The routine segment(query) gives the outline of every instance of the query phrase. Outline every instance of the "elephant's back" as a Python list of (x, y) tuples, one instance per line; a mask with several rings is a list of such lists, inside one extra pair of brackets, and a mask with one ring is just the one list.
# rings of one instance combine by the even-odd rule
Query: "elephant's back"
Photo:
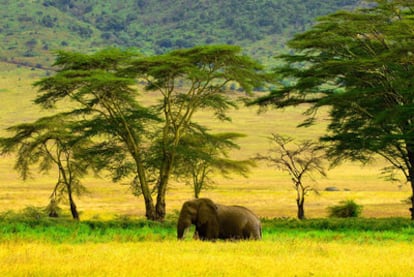
[(239, 206), (235, 205), (233, 206), (229, 206), (233, 211), (234, 212), (240, 215), (243, 215), (251, 221), (260, 224), (260, 220), (256, 215), (254, 212), (247, 208), (243, 206)]
[(239, 238), (248, 238), (252, 237), (260, 240), (261, 226), (260, 219), (250, 210), (248, 208), (241, 206), (231, 206), (217, 205), (217, 211), (219, 215), (220, 225), (223, 229), (221, 231), (221, 235), (225, 238), (230, 238), (235, 235)]

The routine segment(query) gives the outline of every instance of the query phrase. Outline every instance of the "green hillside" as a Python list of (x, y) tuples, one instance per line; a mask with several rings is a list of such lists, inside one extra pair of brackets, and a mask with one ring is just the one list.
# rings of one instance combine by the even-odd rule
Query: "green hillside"
[(52, 62), (51, 49), (64, 49), (88, 51), (110, 45), (125, 47), (137, 47), (146, 53), (161, 53), (173, 48), (190, 47), (195, 45), (224, 43), (241, 45), (251, 55), (263, 61), (275, 55), (276, 51), (282, 49), (285, 42), (293, 33), (302, 31), (313, 22), (314, 18), (341, 9), (354, 7), (361, 1), (355, 0), (250, 0), (241, 1), (203, 0), (198, 1), (188, 0), (173, 1), (169, 0), (128, 0), (124, 1), (110, 0), (103, 1), (93, 0), (39, 0), (25, 1), (1, 0), (0, 5), (0, 60), (40, 67), (48, 67)]
[(70, 14), (65, 13), (54, 7), (46, 7), (39, 1), (3, 1), (1, 5), (0, 14), (0, 35), (2, 43), (0, 47), (0, 60), (15, 63), (36, 65), (37, 67), (44, 66), (48, 66), (54, 61), (51, 57), (51, 50), (56, 49), (68, 48), (73, 49), (90, 49), (94, 47), (100, 47), (104, 45), (102, 41), (100, 31), (91, 25), (80, 20)]

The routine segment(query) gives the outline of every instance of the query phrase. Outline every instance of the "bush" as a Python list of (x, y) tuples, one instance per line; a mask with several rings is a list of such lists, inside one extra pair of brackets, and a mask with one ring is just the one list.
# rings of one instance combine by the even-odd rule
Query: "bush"
[(345, 201), (341, 201), (339, 205), (328, 207), (329, 213), (329, 217), (334, 218), (332, 217), (340, 218), (359, 217), (362, 211), (362, 206), (357, 204), (352, 200), (349, 200)]

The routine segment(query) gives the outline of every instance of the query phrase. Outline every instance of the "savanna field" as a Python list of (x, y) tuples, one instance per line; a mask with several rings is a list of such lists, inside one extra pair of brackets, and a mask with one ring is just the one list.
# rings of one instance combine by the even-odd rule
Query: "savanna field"
[[(39, 210), (48, 204), (56, 176), (35, 175), (24, 183), (13, 169), (14, 156), (1, 157), (0, 170), (0, 275), (5, 276), (410, 276), (414, 273), (413, 225), (409, 219), (407, 200), (411, 191), (406, 183), (390, 183), (381, 178), (381, 169), (385, 164), (380, 160), (363, 166), (355, 163), (346, 163), (328, 171), (327, 178), (316, 176), (314, 180), (305, 180), (318, 191), (307, 196), (305, 204), (306, 221), (302, 223), (295, 220), (296, 214), (295, 192), (289, 177), (285, 172), (275, 170), (260, 162), (246, 178), (236, 175), (231, 180), (216, 176), (214, 188), (201, 193), (201, 197), (208, 197), (219, 203), (244, 205), (263, 218), (263, 241), (207, 242), (193, 241), (189, 233), (184, 241), (177, 242), (175, 224), (178, 212), (183, 202), (194, 197), (191, 188), (179, 182), (172, 182), (167, 193), (167, 220), (162, 224), (145, 222), (143, 199), (133, 196), (126, 185), (111, 183), (109, 176), (89, 176), (83, 181), (89, 192), (76, 199), (82, 221), (77, 223), (70, 220), (67, 205), (60, 205), (67, 216), (57, 219), (47, 219)], [(240, 108), (231, 112), (232, 122), (218, 124), (206, 110), (195, 116), (216, 131), (236, 131), (248, 135), (238, 141), (241, 148), (232, 154), (232, 158), (250, 158), (258, 153), (265, 154), (269, 147), (268, 137), (272, 132), (289, 135), (298, 139), (317, 138), (324, 130), (324, 114), (320, 114), (320, 124), (311, 128), (296, 128), (303, 118), (303, 109), (269, 110), (258, 114), (258, 107), (245, 108), (241, 103)], [(36, 119), (41, 111), (30, 102), (36, 95), (31, 83), (45, 76), (43, 71), (19, 68), (10, 65), (2, 67), (0, 82), (1, 107), (0, 114), (0, 135), (6, 135), (4, 129), (11, 125)], [(327, 219), (327, 208), (344, 200), (353, 200), (363, 207), (361, 220), (339, 220)], [(153, 95), (142, 95), (143, 101), (153, 101)], [(338, 191), (325, 191), (325, 187), (337, 187)]]

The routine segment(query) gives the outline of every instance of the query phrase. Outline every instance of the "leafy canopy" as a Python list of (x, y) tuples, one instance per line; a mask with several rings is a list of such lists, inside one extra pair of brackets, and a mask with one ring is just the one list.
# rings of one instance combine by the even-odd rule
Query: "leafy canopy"
[[(352, 12), (339, 12), (319, 19), (318, 24), (309, 31), (299, 34), (288, 45), (295, 50), (295, 54), (279, 56), (286, 64), (276, 70), (280, 77), (285, 79), (285, 86), (256, 101), (261, 104), (274, 104), (279, 107), (304, 103), (311, 104), (308, 111), (311, 116), (319, 107), (329, 106), (331, 123), (328, 127), (329, 134), (324, 139), (335, 143), (330, 153), (340, 159), (347, 158), (365, 160), (371, 158), (373, 153), (379, 153), (388, 159), (391, 163), (411, 166), (407, 158), (414, 140), (413, 125), (414, 93), (412, 89), (414, 83), (412, 77), (414, 72), (412, 51), (414, 44), (411, 33), (414, 29), (413, 14), (413, 3), (409, 1), (377, 1), (373, 7)], [(312, 115), (304, 125), (311, 124), (316, 119)]]
[[(90, 156), (95, 153), (94, 165), (97, 169), (108, 168), (116, 181), (134, 175), (131, 182), (134, 193), (143, 195), (147, 219), (160, 220), (164, 218), (166, 209), (165, 196), (170, 178), (183, 147), (182, 139), (190, 134), (205, 135), (205, 127), (193, 122), (193, 115), (200, 110), (209, 109), (221, 120), (229, 119), (226, 115), (227, 110), (236, 105), (234, 99), (225, 94), (226, 85), (232, 81), (248, 92), (261, 85), (269, 78), (260, 64), (241, 54), (241, 47), (226, 45), (210, 45), (172, 51), (165, 54), (147, 57), (143, 56), (132, 50), (108, 49), (91, 54), (59, 51), (55, 64), (59, 69), (56, 75), (42, 79), (35, 84), (40, 90), (35, 102), (46, 108), (52, 108), (60, 102), (69, 110), (67, 114), (78, 118), (80, 122), (76, 129), (86, 138), (93, 138), (96, 143), (84, 153)], [(160, 102), (154, 106), (142, 106), (139, 102), (137, 81), (145, 85), (145, 90), (157, 92)], [(153, 194), (156, 194), (156, 202), (154, 206)], [(202, 147), (191, 151), (203, 151)]]
[(262, 105), (271, 104), (281, 107), (306, 103), (311, 105), (308, 112), (310, 116), (304, 125), (313, 124), (315, 112), (322, 107), (329, 107), (330, 122), (327, 133), (322, 139), (332, 143), (329, 152), (335, 163), (347, 159), (366, 161), (378, 154), (385, 158), (390, 164), (386, 171), (392, 179), (394, 170), (399, 170), (411, 183), (414, 191), (414, 89), (414, 60), (413, 56), (414, 43), (412, 36), (414, 29), (414, 2), (406, 0), (376, 0), (366, 8), (350, 12), (339, 12), (320, 18), (317, 24), (309, 31), (296, 35), (288, 44), (295, 52), (291, 55), (283, 55), (279, 57), (285, 64), (276, 70), (283, 82), (279, 89), (256, 101)]

